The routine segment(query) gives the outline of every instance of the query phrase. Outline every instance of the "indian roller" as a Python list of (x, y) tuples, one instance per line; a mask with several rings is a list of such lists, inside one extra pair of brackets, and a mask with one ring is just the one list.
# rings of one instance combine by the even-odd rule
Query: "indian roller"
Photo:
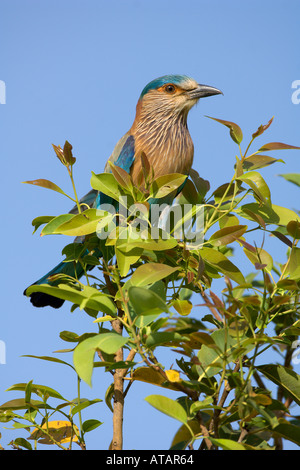
[[(191, 108), (202, 98), (223, 93), (219, 89), (209, 86), (200, 84), (192, 78), (185, 75), (166, 75), (149, 82), (142, 91), (136, 106), (136, 113), (134, 121), (130, 129), (117, 143), (105, 167), (104, 172), (111, 172), (110, 161), (130, 174), (134, 185), (139, 186), (138, 178), (142, 169), (142, 154), (145, 154), (153, 170), (155, 178), (172, 173), (179, 173), (188, 176), (192, 167), (194, 152), (194, 145), (187, 126), (187, 117)], [(75, 268), (73, 263), (61, 262), (53, 269), (33, 284), (52, 284), (48, 277), (55, 274), (62, 273), (79, 277), (84, 273), (78, 262)], [(35, 307), (51, 306), (58, 309), (64, 301), (44, 293), (35, 292), (30, 295), (30, 300)], [(97, 208), (100, 206), (103, 195), (92, 189), (86, 196), (82, 198), (81, 202)]]

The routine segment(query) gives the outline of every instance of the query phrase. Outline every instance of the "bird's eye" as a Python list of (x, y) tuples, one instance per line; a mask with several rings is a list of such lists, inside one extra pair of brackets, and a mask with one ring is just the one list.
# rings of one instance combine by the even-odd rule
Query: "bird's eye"
[(175, 91), (175, 86), (171, 84), (165, 86), (165, 91), (170, 94), (174, 93)]

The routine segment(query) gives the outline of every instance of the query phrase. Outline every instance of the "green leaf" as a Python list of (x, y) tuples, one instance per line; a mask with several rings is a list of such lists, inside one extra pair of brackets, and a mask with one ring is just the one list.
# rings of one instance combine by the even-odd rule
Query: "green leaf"
[(33, 380), (32, 382), (32, 380), (28, 382), (25, 388), (25, 401), (29, 403), (30, 403), (31, 397), (32, 388), (31, 388)]
[(297, 282), (294, 280), (288, 279), (284, 279), (282, 280), (277, 282), (277, 287), (281, 289), (292, 291), (299, 291), (299, 287)]
[(145, 286), (149, 284), (152, 284), (160, 280), (170, 276), (175, 272), (180, 269), (177, 267), (173, 267), (159, 263), (154, 263), (150, 262), (140, 266), (136, 269), (131, 278), (131, 285), (136, 286)]
[(45, 284), (33, 285), (28, 288), (26, 292), (29, 295), (34, 292), (42, 292), (64, 300), (67, 300), (77, 305), (82, 309), (87, 307), (94, 310), (103, 312), (109, 315), (115, 316), (116, 308), (112, 300), (107, 295), (100, 292), (96, 289), (89, 286), (84, 286), (83, 290), (80, 291), (65, 284), (61, 284), (56, 287)]
[[(249, 397), (246, 400), (247, 404), (249, 404), (252, 409), (254, 409), (265, 418), (272, 428), (275, 428), (278, 424), (278, 420), (276, 416), (271, 409), (267, 409), (263, 406), (260, 406), (260, 404), (256, 402), (256, 400)], [(259, 399), (259, 395), (255, 398)]]
[(184, 450), (192, 439), (193, 435), (192, 437), (190, 430), (189, 429), (190, 428), (195, 436), (201, 434), (201, 430), (199, 422), (197, 419), (189, 419), (188, 422), (189, 428), (185, 425), (181, 425), (179, 429), (177, 431), (172, 441), (171, 448), (169, 449), (174, 450)]
[(82, 399), (80, 403), (74, 406), (71, 410), (71, 415), (73, 416), (84, 409), (94, 404), (102, 402), (102, 400), (100, 399), (89, 400), (87, 399)]
[(90, 255), (86, 255), (82, 257), (82, 262), (86, 264), (87, 265), (93, 266), (97, 266), (100, 265), (100, 261), (99, 260), (96, 256)]
[(243, 349), (243, 354), (245, 354), (254, 348), (256, 344), (247, 344), (248, 337), (241, 333), (237, 336), (230, 335), (228, 328), (223, 328), (213, 332), (211, 335), (211, 340), (213, 340), (215, 344), (203, 345), (198, 353), (198, 359), (201, 364), (196, 366), (199, 377), (199, 381), (206, 377), (212, 377), (222, 370), (228, 364), (236, 359), (235, 354), (238, 350)]
[(143, 250), (160, 251), (166, 251), (171, 249), (177, 246), (177, 240), (169, 235), (161, 229), (154, 227), (151, 232), (143, 232), (143, 237), (137, 234), (133, 235), (130, 228), (127, 230), (121, 233), (121, 237), (117, 241), (116, 245), (118, 250), (122, 251), (124, 253), (130, 253), (134, 248), (138, 248)]
[(231, 243), (235, 241), (243, 235), (246, 231), (248, 227), (245, 225), (236, 225), (232, 226), (225, 227), (216, 232), (210, 237), (209, 242), (210, 243), (215, 246), (223, 246)]
[(105, 393), (105, 402), (108, 407), (112, 413), (114, 412), (112, 402), (114, 394), (114, 385), (115, 384), (111, 383)]
[(254, 171), (250, 171), (243, 175), (238, 177), (237, 180), (239, 180), (249, 185), (259, 199), (264, 203), (270, 206), (271, 206), (271, 196), (269, 188), (267, 184), (263, 178), (260, 173)]
[(295, 239), (299, 240), (300, 238), (300, 222), (298, 221), (290, 221), (287, 225), (287, 230), (288, 234), (292, 236)]
[(252, 220), (252, 216), (247, 213), (247, 209), (248, 210), (255, 214), (259, 216), (263, 219), (265, 223), (270, 224), (282, 225), (286, 226), (291, 220), (300, 220), (300, 216), (293, 211), (284, 207), (279, 206), (272, 204), (272, 208), (268, 205), (264, 204), (253, 203), (249, 203), (242, 206), (236, 209), (237, 214), (243, 216), (244, 218)]
[(200, 197), (200, 201), (202, 201), (204, 197), (210, 189), (210, 185), (209, 181), (204, 179), (200, 177), (197, 171), (193, 169), (191, 169), (189, 175), (195, 186), (197, 190)]
[(293, 247), (291, 251), (289, 262), (287, 268), (287, 273), (289, 274), (289, 278), (292, 280), (299, 280), (300, 278), (300, 248), (294, 247)]
[(235, 189), (237, 189), (234, 184), (230, 183), (225, 183), (220, 186), (213, 192), (212, 197), (213, 195), (216, 202), (222, 201), (223, 202), (227, 200), (231, 200), (233, 197), (233, 195), (236, 195), (245, 190), (237, 180), (236, 184), (241, 187), (238, 190)]
[(285, 422), (287, 423), (281, 423), (276, 427), (272, 430), (276, 437), (277, 436), (290, 441), (293, 442), (299, 446), (300, 446), (300, 430), (299, 426), (289, 423)]
[(101, 425), (104, 424), (98, 420), (94, 419), (90, 419), (85, 421), (84, 421), (82, 425), (82, 430), (83, 428), (84, 433), (89, 432), (95, 429)]
[(23, 447), (28, 450), (32, 450), (32, 446), (31, 445), (26, 439), (22, 438), (18, 438), (13, 441), (13, 442), (16, 446), (20, 446)]
[(220, 230), (226, 227), (238, 226), (239, 224), (239, 220), (235, 215), (231, 214), (225, 214), (219, 221)]
[(230, 129), (230, 135), (232, 139), (235, 143), (240, 144), (243, 138), (243, 134), (241, 129), (236, 123), (215, 118), (209, 116), (205, 116), (216, 121), (224, 125)]
[(172, 302), (172, 305), (177, 312), (182, 316), (185, 316), (190, 314), (193, 307), (193, 305), (189, 300), (185, 300), (177, 299)]
[(244, 159), (243, 163), (243, 167), (246, 171), (259, 169), (262, 168), (266, 167), (277, 162), (285, 163), (284, 161), (280, 159), (276, 159), (272, 157), (265, 155), (258, 154), (254, 154)]
[(272, 204), (272, 208), (276, 215), (279, 219), (278, 225), (286, 225), (292, 220), (296, 220), (300, 221), (300, 217), (298, 214), (291, 210), (284, 207), (279, 206)]
[(261, 248), (256, 248), (256, 251), (254, 252), (244, 248), (244, 252), (249, 260), (255, 265), (256, 269), (260, 269), (264, 268), (268, 271), (272, 271), (271, 270), (273, 266), (273, 260), (270, 254), (265, 250)]
[(101, 212), (97, 209), (87, 209), (87, 210), (79, 214), (73, 216), (68, 220), (63, 223), (57, 227), (53, 233), (66, 235), (71, 236), (78, 236), (87, 235), (96, 232), (97, 226), (100, 219), (101, 221)]
[(125, 248), (123, 243), (120, 248), (124, 248), (124, 252), (122, 249), (119, 249), (119, 242), (118, 240), (117, 245), (115, 251), (119, 270), (120, 272), (121, 277), (125, 277), (128, 273), (131, 266), (139, 260), (143, 252), (144, 251), (142, 247), (139, 247), (131, 246), (131, 250), (129, 245)]
[(284, 178), (288, 181), (291, 182), (300, 187), (300, 174), (290, 173), (286, 174), (280, 174), (279, 176), (283, 177)]
[(35, 218), (32, 222), (32, 226), (34, 226), (34, 230), (33, 233), (37, 232), (36, 231), (41, 225), (49, 223), (51, 220), (55, 218), (55, 216), (42, 216)]
[(246, 450), (246, 448), (244, 445), (233, 440), (224, 438), (225, 439), (219, 438), (221, 439), (211, 438), (212, 437), (209, 438), (214, 445), (220, 447), (224, 450)]
[(69, 366), (70, 367), (73, 369), (75, 368), (70, 364), (57, 358), (53, 357), (45, 356), (27, 355), (24, 355), (20, 357), (27, 357), (39, 359), (52, 362), (58, 363)]
[(169, 311), (168, 307), (162, 298), (155, 292), (151, 290), (144, 287), (138, 286), (131, 286), (128, 290), (128, 295), (132, 306), (137, 316), (138, 315), (152, 315), (160, 313)]
[(76, 261), (81, 258), (81, 255), (86, 251), (86, 247), (83, 244), (74, 242), (67, 245), (63, 248), (62, 253), (62, 254), (66, 256), (65, 260), (63, 261)]
[(59, 226), (66, 222), (74, 217), (74, 215), (72, 214), (63, 214), (58, 216), (51, 219), (43, 229), (41, 232), (41, 236), (57, 233), (56, 230)]
[[(49, 386), (35, 384), (31, 384), (31, 392), (36, 394), (40, 396), (47, 395), (51, 397), (60, 399), (65, 400), (66, 400), (61, 394), (52, 388), (48, 387)], [(7, 391), (13, 391), (17, 390), (21, 391), (25, 391), (27, 386), (27, 383), (17, 383), (8, 388)]]
[[(162, 313), (160, 309), (157, 309), (154, 314), (144, 315), (140, 315), (136, 317), (134, 321), (136, 326), (139, 328), (143, 328), (143, 327), (148, 325), (151, 323)], [(149, 285), (147, 288), (155, 293), (165, 302), (166, 300), (166, 287), (163, 281), (161, 280), (162, 281), (158, 281), (153, 284)], [(123, 288), (124, 290), (128, 290), (131, 285), (131, 279), (126, 282)]]
[(186, 180), (188, 176), (184, 175), (175, 173), (171, 174), (163, 175), (154, 180), (149, 189), (150, 197), (158, 199), (162, 198), (168, 195), (181, 186)]
[(124, 188), (121, 187), (115, 178), (112, 173), (107, 173), (95, 174), (93, 171), (90, 183), (93, 189), (95, 189), (109, 196), (118, 202), (124, 193)]
[(115, 333), (104, 333), (95, 335), (80, 342), (73, 352), (73, 362), (77, 373), (81, 379), (91, 386), (91, 379), (93, 370), (94, 356), (97, 349), (99, 349), (108, 354), (114, 354), (119, 349), (125, 345), (128, 339), (121, 336)]
[[(199, 200), (202, 201), (201, 195), (199, 195), (193, 182), (189, 179), (187, 179), (181, 192), (179, 203), (188, 203), (195, 205), (199, 203)], [(183, 202), (182, 202), (182, 198), (184, 198)]]
[(284, 389), (287, 394), (290, 395), (297, 404), (300, 405), (300, 375), (288, 368), (280, 365), (266, 364), (265, 365), (257, 366), (257, 370), (267, 377), (270, 380), (277, 385)]
[(118, 240), (116, 244), (118, 249), (124, 252), (132, 250), (134, 247), (141, 248), (146, 250), (159, 251), (164, 251), (169, 250), (177, 246), (177, 240), (169, 235), (166, 231), (156, 227), (152, 227), (152, 229), (148, 231), (144, 230), (142, 233), (138, 232), (134, 232), (132, 227), (129, 227), (124, 230), (120, 231)]
[(80, 337), (77, 333), (72, 332), (65, 330), (60, 332), (59, 336), (63, 341), (70, 342), (75, 342), (77, 343)]
[(179, 421), (184, 424), (188, 423), (187, 422), (187, 414), (184, 408), (176, 401), (164, 396), (158, 395), (150, 395), (144, 399), (152, 406), (163, 413)]
[[(29, 405), (24, 398), (22, 398), (18, 399), (10, 400), (4, 403), (0, 406), (0, 411), (15, 410), (28, 409)], [(32, 400), (30, 403), (30, 406), (35, 407), (44, 407), (45, 405), (43, 401)]]
[(219, 270), (222, 273), (239, 284), (244, 284), (245, 280), (243, 275), (239, 269), (224, 255), (221, 252), (214, 249), (204, 247), (206, 248), (201, 249), (200, 252), (201, 257), (208, 263)]
[(178, 333), (174, 332), (170, 332), (166, 331), (167, 332), (155, 332), (149, 335), (146, 340), (146, 346), (149, 348), (154, 348), (158, 346), (170, 343), (174, 345), (174, 344), (178, 344), (186, 338), (184, 337)]

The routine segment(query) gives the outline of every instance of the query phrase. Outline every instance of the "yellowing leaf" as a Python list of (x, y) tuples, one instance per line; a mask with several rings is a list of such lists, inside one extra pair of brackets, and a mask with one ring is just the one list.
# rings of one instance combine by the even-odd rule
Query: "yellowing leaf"
[(69, 421), (64, 421), (58, 420), (56, 421), (51, 421), (42, 425), (42, 429), (44, 429), (45, 433), (39, 429), (34, 430), (29, 438), (29, 439), (33, 440), (37, 440), (39, 443), (49, 445), (55, 445), (55, 442), (59, 442), (60, 444), (70, 442), (71, 440), (75, 442), (78, 441), (77, 432), (79, 435), (79, 431), (76, 425), (72, 425)]
[(98, 319), (94, 320), (94, 323), (103, 322), (115, 320), (113, 319), (115, 318), (109, 315), (105, 315), (105, 316), (97, 318)]
[[(151, 367), (147, 367), (143, 366), (134, 370), (133, 374), (132, 375), (132, 380), (136, 380), (148, 383), (153, 385), (162, 386), (166, 383), (164, 376), (157, 370)], [(178, 390), (175, 385), (169, 384), (168, 383), (168, 388), (174, 390)]]
[(168, 380), (171, 382), (179, 382), (181, 381), (180, 374), (178, 371), (172, 370), (166, 370), (165, 372)]

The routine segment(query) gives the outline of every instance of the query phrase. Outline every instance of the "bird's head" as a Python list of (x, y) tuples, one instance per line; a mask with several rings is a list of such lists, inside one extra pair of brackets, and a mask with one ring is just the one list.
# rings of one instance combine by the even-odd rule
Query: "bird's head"
[(187, 115), (189, 110), (197, 103), (200, 98), (201, 98), (223, 93), (219, 89), (209, 86), (200, 84), (190, 77), (183, 75), (166, 75), (149, 82), (141, 93), (138, 105), (146, 112), (155, 112), (159, 114), (182, 114)]

